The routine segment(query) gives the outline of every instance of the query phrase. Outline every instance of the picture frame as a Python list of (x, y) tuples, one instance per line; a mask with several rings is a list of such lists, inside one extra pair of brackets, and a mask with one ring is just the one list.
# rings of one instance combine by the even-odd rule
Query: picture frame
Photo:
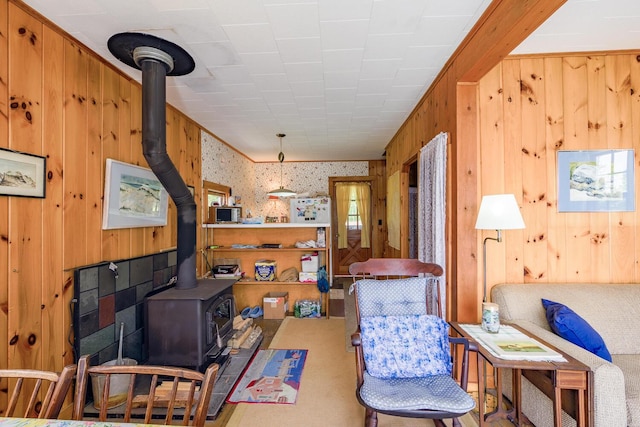
[(107, 159), (106, 164), (102, 230), (113, 229), (161, 226), (167, 225), (168, 200), (168, 193), (155, 175), (150, 169), (122, 162), (112, 159)]
[(9, 196), (40, 198), (45, 198), (46, 194), (46, 158), (42, 156), (21, 152), (4, 148), (0, 148), (0, 195)]
[(557, 158), (558, 184), (558, 212), (602, 212), (635, 211), (635, 203), (634, 149), (612, 149), (603, 150), (558, 151)]

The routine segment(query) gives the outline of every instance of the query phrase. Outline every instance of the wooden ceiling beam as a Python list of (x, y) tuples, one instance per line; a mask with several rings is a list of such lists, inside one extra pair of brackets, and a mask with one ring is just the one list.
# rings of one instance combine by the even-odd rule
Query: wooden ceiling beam
[(476, 82), (507, 56), (568, 0), (494, 0), (453, 54), (450, 61), (455, 61), (456, 77), (457, 82)]

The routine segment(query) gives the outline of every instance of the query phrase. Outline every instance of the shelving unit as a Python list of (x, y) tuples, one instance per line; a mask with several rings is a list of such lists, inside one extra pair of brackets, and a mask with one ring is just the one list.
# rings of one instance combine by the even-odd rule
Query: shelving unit
[[(263, 297), (270, 292), (289, 292), (289, 314), (293, 313), (295, 300), (310, 299), (321, 300), (323, 313), (329, 313), (329, 300), (328, 293), (320, 293), (316, 283), (270, 281), (255, 281), (254, 274), (256, 261), (266, 259), (276, 261), (276, 278), (287, 268), (295, 267), (300, 273), (301, 269), (301, 256), (308, 253), (318, 252), (319, 266), (326, 266), (328, 280), (331, 281), (330, 225), (325, 223), (314, 224), (280, 223), (267, 223), (263, 224), (204, 224), (205, 232), (205, 247), (203, 252), (209, 265), (213, 266), (217, 260), (237, 260), (245, 274), (245, 278), (235, 283), (233, 289), (238, 310), (262, 304)], [(326, 248), (298, 248), (294, 246), (297, 241), (317, 240), (317, 228), (324, 228)], [(269, 243), (281, 243), (283, 248), (233, 248), (232, 245), (254, 245), (258, 246)]]

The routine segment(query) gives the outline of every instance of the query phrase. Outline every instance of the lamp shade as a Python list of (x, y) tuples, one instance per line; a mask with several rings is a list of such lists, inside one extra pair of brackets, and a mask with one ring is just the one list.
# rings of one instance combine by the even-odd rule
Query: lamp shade
[(518, 204), (513, 194), (500, 194), (496, 195), (489, 195), (483, 196), (475, 226), (475, 229), (492, 230), (523, 229), (525, 226)]
[(285, 188), (281, 186), (277, 189), (270, 191), (267, 193), (269, 197), (274, 197), (278, 198), (283, 197), (292, 197), (297, 195), (297, 193), (291, 190)]

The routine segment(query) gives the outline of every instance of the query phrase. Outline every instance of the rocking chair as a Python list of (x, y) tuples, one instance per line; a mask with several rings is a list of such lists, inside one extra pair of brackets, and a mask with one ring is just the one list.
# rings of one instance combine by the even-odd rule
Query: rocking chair
[[(441, 419), (453, 419), (453, 426), (460, 426), (458, 418), (475, 408), (475, 402), (467, 392), (469, 341), (463, 338), (449, 337), (449, 324), (439, 316), (427, 314), (427, 288), (433, 278), (442, 275), (443, 269), (437, 264), (425, 263), (412, 259), (371, 259), (367, 261), (350, 264), (349, 272), (354, 278), (353, 288), (355, 292), (356, 312), (358, 329), (351, 337), (356, 353), (357, 387), (355, 396), (365, 408), (365, 427), (377, 427), (377, 413), (403, 417), (433, 419), (436, 426), (445, 426)], [(459, 368), (460, 385), (453, 377), (454, 366)], [(457, 355), (461, 358), (460, 363), (454, 360)], [(431, 277), (411, 277), (423, 274)]]

